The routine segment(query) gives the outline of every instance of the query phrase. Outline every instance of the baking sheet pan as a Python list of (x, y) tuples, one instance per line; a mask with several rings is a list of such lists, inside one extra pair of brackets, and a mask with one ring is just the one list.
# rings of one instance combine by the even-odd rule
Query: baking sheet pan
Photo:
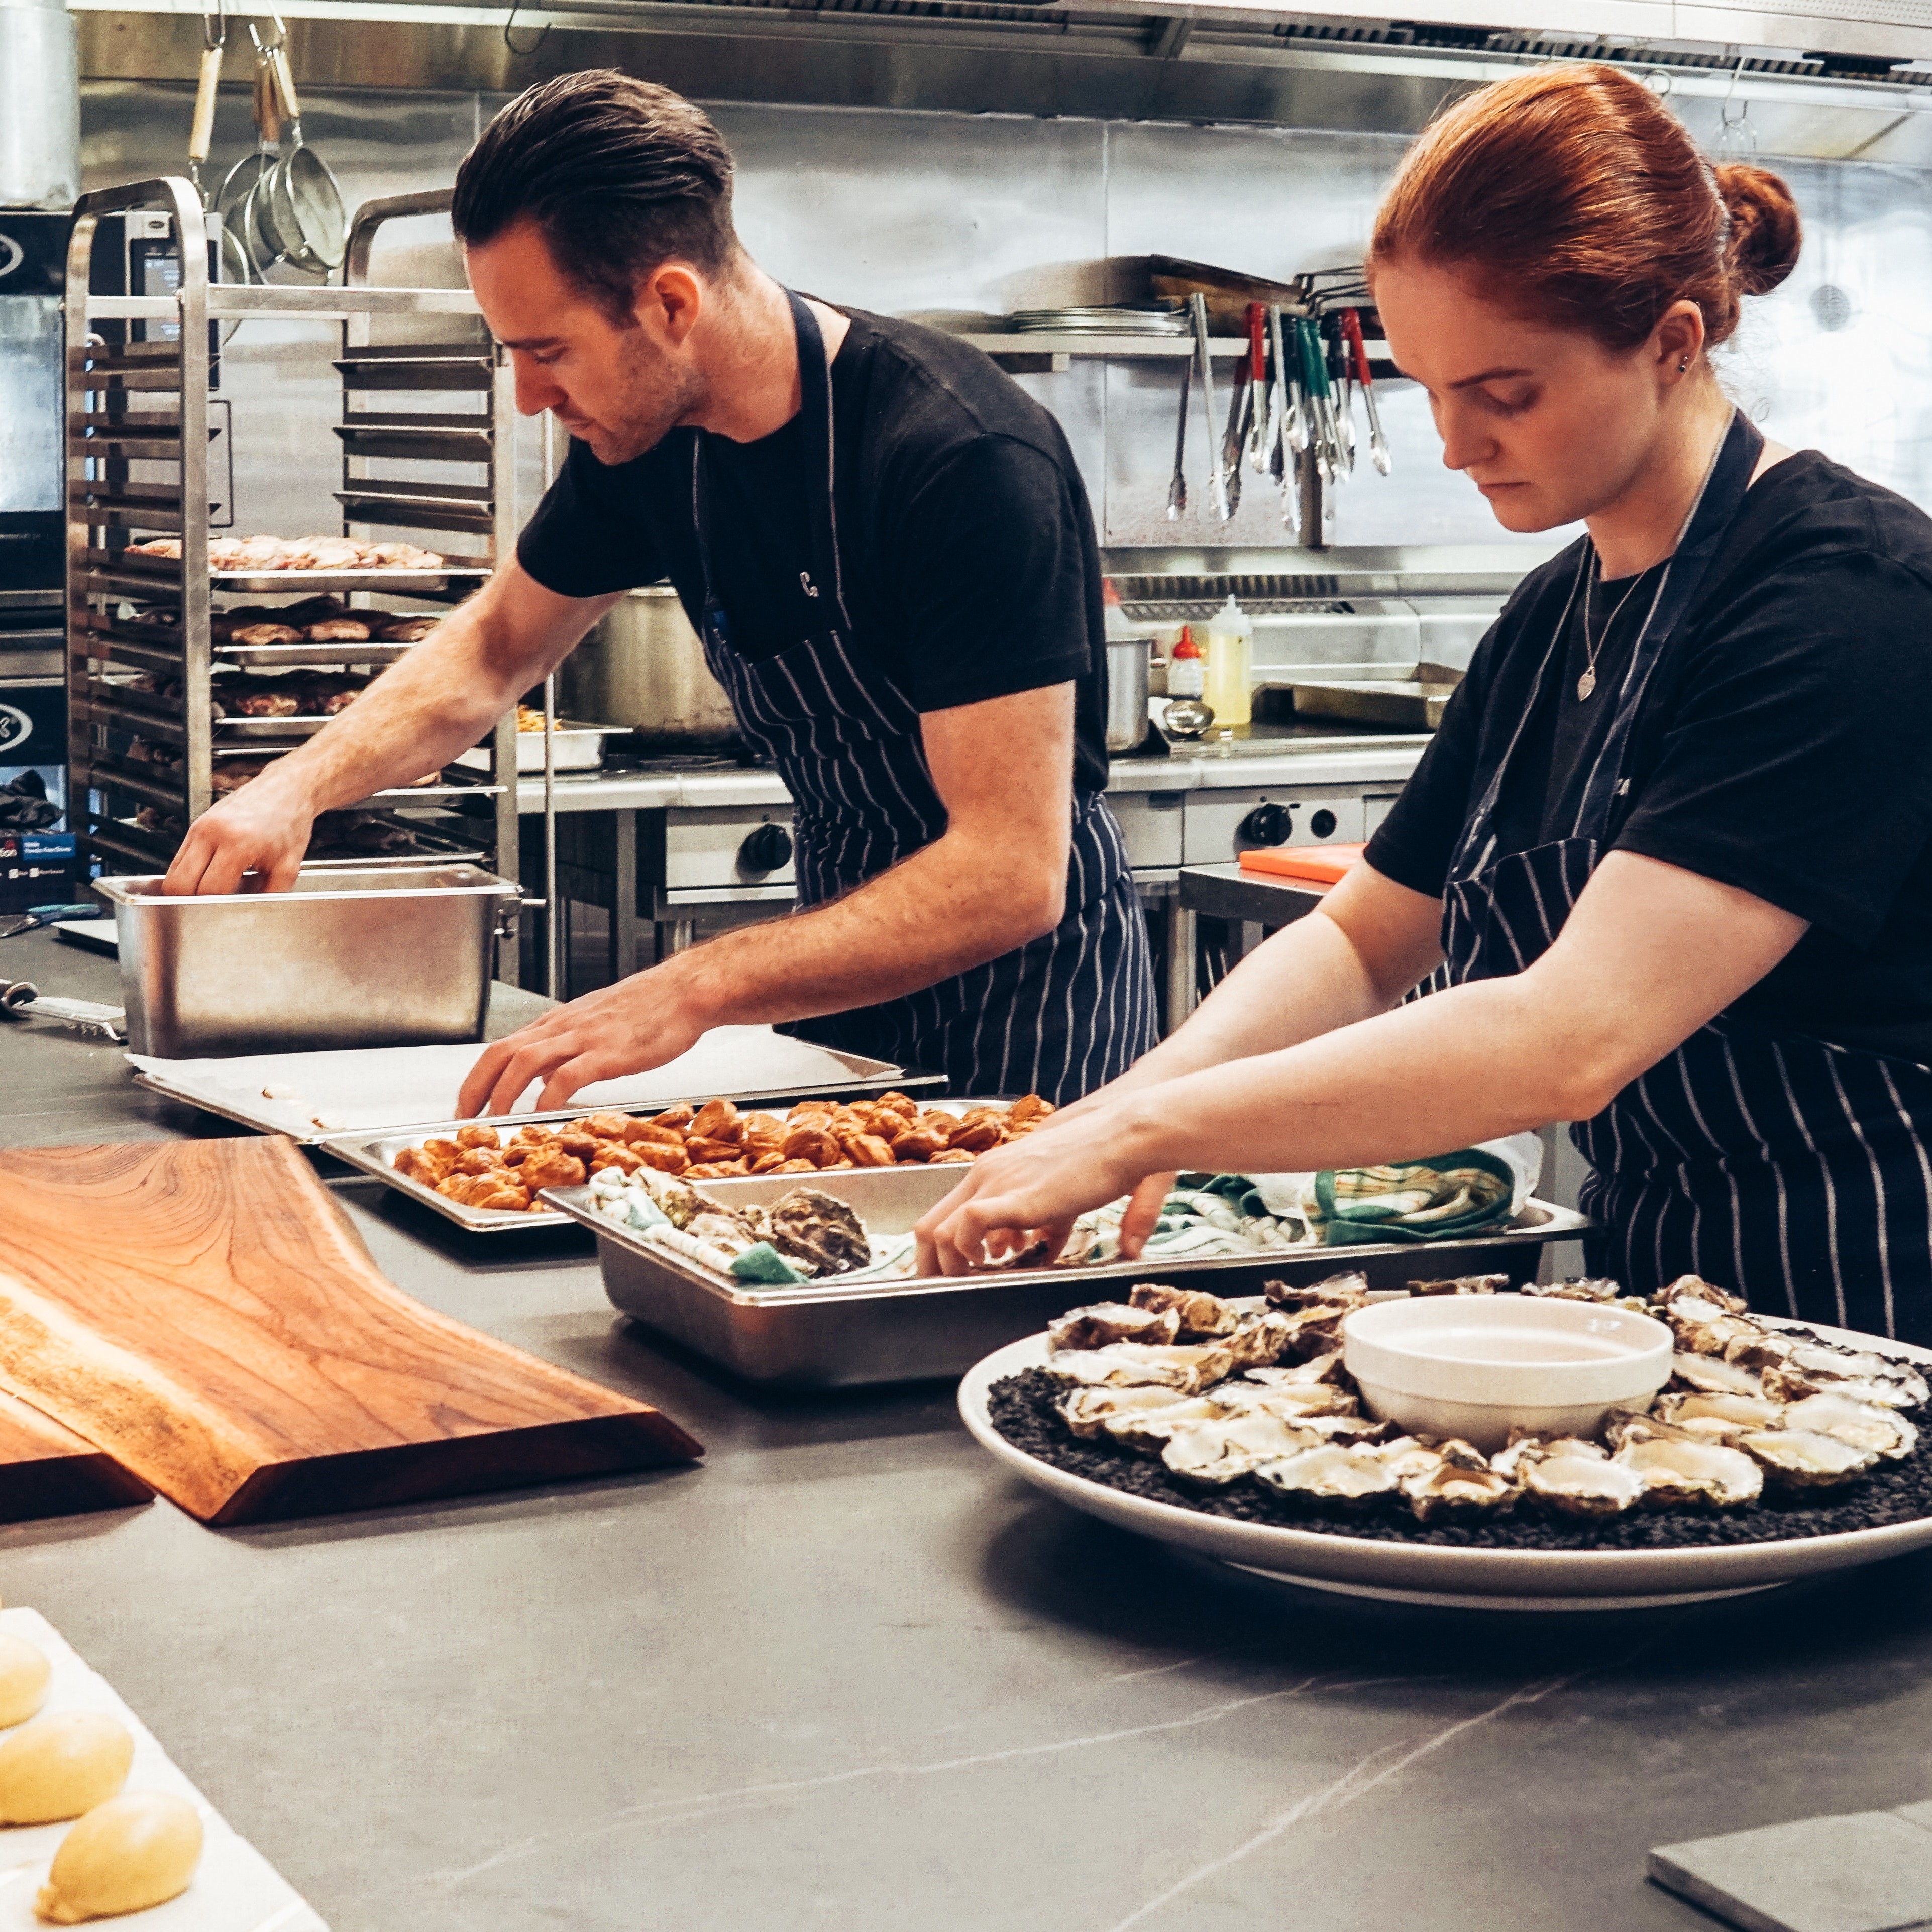
[[(141, 1932), (327, 1932), (323, 1920), (251, 1844), (239, 1836), (170, 1757), (152, 1732), (109, 1684), (77, 1654), (46, 1619), (31, 1608), (10, 1608), (0, 1612), (0, 1630), (35, 1645), (53, 1666), (44, 1714), (85, 1710), (111, 1716), (125, 1727), (134, 1739), (134, 1759), (125, 1790), (167, 1791), (193, 1804), (202, 1819), (205, 1841), (202, 1859), (188, 1889), (173, 1901), (135, 1914), (98, 1922), (104, 1925), (138, 1927)], [(70, 1826), (64, 1822), (38, 1826), (0, 1828), (0, 1932), (46, 1932), (32, 1908), (52, 1855)]]
[[(514, 1210), (477, 1209), (454, 1201), (393, 1167), (395, 1155), (432, 1137), (452, 1138), (459, 1129), (473, 1122), (452, 1120), (394, 1132), (332, 1138), (321, 1143), (323, 1151), (407, 1196), (470, 1232), (500, 1236), (536, 1228), (554, 1231), (562, 1224), (559, 1216)], [(851, 1098), (896, 1090), (919, 1095), (922, 1106), (958, 1114), (972, 1106), (997, 1104), (968, 1098), (931, 1098), (929, 1090), (941, 1083), (942, 1076), (896, 1070), (868, 1081), (842, 1087), (823, 1084), (790, 1088), (782, 1096), (693, 1092), (681, 1097), (693, 1101), (722, 1096), (747, 1106), (763, 1106), (788, 1119), (790, 1104), (814, 1097)], [(566, 1110), (490, 1117), (489, 1124), (509, 1131), (526, 1122), (550, 1124), (574, 1120), (596, 1108), (595, 1102), (574, 1105)], [(812, 1176), (799, 1174), (776, 1178), (783, 1184), (765, 1193), (732, 1196), (740, 1200), (772, 1199), (797, 1186), (814, 1184)], [(633, 1106), (604, 1102), (616, 1111), (648, 1115), (671, 1101)], [(935, 1168), (870, 1170), (873, 1173), (949, 1174), (961, 1163), (950, 1163)], [(858, 1170), (839, 1170), (838, 1179), (848, 1182)], [(772, 1177), (759, 1177), (754, 1185), (764, 1190)], [(728, 1184), (706, 1181), (700, 1184), (706, 1190)]]
[[(1508, 1227), (1461, 1241), (1282, 1249), (1244, 1257), (1180, 1262), (1140, 1260), (1067, 1268), (998, 1270), (963, 1277), (919, 1277), (840, 1286), (837, 1279), (784, 1288), (758, 1288), (724, 1280), (596, 1213), (586, 1187), (545, 1191), (545, 1197), (596, 1233), (604, 1288), (616, 1307), (752, 1382), (814, 1389), (961, 1376), (992, 1351), (1042, 1329), (1048, 1321), (1082, 1303), (1120, 1299), (1136, 1282), (1180, 1280), (1225, 1297), (1258, 1294), (1268, 1280), (1310, 1282), (1344, 1271), (1361, 1270), (1373, 1288), (1403, 1288), (1413, 1280), (1505, 1273), (1516, 1283), (1535, 1278), (1543, 1244), (1580, 1238), (1592, 1225), (1583, 1214), (1532, 1198)], [(705, 1182), (705, 1194), (737, 1206), (764, 1204), (801, 1184), (847, 1199), (874, 1232), (904, 1233), (958, 1184), (945, 1168), (908, 1168)]]
[(1435, 729), (1455, 685), (1406, 680), (1336, 680), (1296, 682), (1290, 686), (1297, 716), (1329, 718), (1414, 730)]
[[(452, 1120), (462, 1081), (485, 1048), (480, 1042), (441, 1046), (289, 1053), (178, 1060), (128, 1054), (141, 1084), (239, 1124), (313, 1145), (333, 1137), (418, 1126), (426, 1134)], [(570, 1118), (602, 1107), (637, 1110), (722, 1096), (746, 1100), (892, 1086), (914, 1077), (927, 1087), (938, 1078), (779, 1034), (765, 1027), (714, 1028), (687, 1053), (656, 1070), (586, 1087), (567, 1109), (508, 1114), (508, 1120)], [(536, 1083), (522, 1098), (533, 1104)]]
[[(609, 736), (628, 735), (629, 728), (559, 720), (551, 735), (554, 749), (553, 769), (559, 772), (598, 768), (604, 760), (604, 740)], [(518, 734), (518, 767), (520, 775), (542, 772), (544, 734), (540, 730)], [(457, 765), (476, 770), (488, 770), (492, 756), (488, 749), (478, 746), (459, 753), (453, 761)]]

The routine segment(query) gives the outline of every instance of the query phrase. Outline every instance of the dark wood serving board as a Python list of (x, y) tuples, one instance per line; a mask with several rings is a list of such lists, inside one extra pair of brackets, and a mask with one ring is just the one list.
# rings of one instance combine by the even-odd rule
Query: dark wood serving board
[(692, 1460), (702, 1448), (666, 1416), (428, 1309), (382, 1276), (299, 1150), (286, 1138), (229, 1138), (190, 1142), (10, 1150), (0, 1154), (0, 1388), (46, 1412), (190, 1513), (214, 1525), (233, 1524), (451, 1496)]
[[(94, 1444), (14, 1396), (0, 1392), (0, 1521), (10, 1522), (142, 1504), (152, 1500), (153, 1490)], [(4, 1217), (0, 1217), (0, 1240), (6, 1236)]]

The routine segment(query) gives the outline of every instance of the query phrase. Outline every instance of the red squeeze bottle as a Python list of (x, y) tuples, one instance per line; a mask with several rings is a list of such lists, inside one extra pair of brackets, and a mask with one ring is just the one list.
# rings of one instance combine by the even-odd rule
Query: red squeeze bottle
[(1204, 688), (1204, 656), (1192, 640), (1189, 626), (1183, 626), (1180, 638), (1170, 653), (1167, 694), (1171, 698), (1186, 697), (1199, 699)]

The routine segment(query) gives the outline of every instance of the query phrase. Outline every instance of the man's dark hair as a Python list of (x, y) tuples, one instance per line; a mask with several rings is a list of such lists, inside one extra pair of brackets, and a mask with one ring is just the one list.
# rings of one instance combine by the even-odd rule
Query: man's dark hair
[(733, 158), (715, 126), (702, 111), (671, 91), (610, 69), (568, 74), (529, 88), (496, 116), (458, 167), (452, 217), (457, 237), (468, 246), (484, 245), (524, 219), (534, 222), (560, 272), (622, 325), (631, 322), (637, 286), (659, 264), (674, 258), (714, 273), (729, 260), (738, 246), (731, 218)]

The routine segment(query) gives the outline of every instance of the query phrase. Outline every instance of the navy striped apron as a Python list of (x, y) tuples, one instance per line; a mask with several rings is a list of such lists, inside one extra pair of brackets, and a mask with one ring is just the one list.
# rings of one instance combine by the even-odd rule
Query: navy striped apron
[[(1580, 1201), (1603, 1230), (1586, 1245), (1589, 1268), (1646, 1292), (1688, 1271), (1746, 1294), (1755, 1309), (1932, 1344), (1932, 1070), (1718, 1016), (1570, 1132), (1592, 1168)], [(1520, 973), (1552, 944), (1629, 806), (1633, 730), (1654, 672), (1748, 491), (1762, 440), (1741, 414), (1736, 416), (1658, 587), (1614, 701), (1614, 719), (1568, 837), (1516, 853), (1498, 851), (1496, 806), (1526, 722), (1566, 668), (1568, 615), (1592, 556), (1586, 545), (1571, 597), (1548, 647), (1530, 704), (1465, 831), (1445, 886), (1442, 942), (1452, 982)]]
[[(844, 599), (836, 525), (832, 382), (820, 332), (808, 305), (791, 293), (801, 373), (801, 422), (811, 491), (812, 572), (801, 574), (802, 587), (824, 614), (825, 626), (770, 657), (749, 660), (731, 645), (729, 613), (717, 590), (707, 533), (705, 434), (694, 439), (693, 512), (706, 586), (702, 635), (708, 664), (732, 699), (742, 737), (775, 766), (792, 796), (799, 905), (809, 908), (848, 892), (940, 837), (948, 821), (924, 758), (920, 715), (908, 695), (857, 644)], [(1054, 932), (956, 977), (878, 1005), (796, 1023), (784, 1030), (832, 1047), (947, 1075), (954, 1092), (984, 1095), (1036, 1092), (1060, 1104), (1115, 1078), (1157, 1041), (1154, 994), (1146, 926), (1120, 827), (1100, 794), (1075, 791), (1066, 914)]]

